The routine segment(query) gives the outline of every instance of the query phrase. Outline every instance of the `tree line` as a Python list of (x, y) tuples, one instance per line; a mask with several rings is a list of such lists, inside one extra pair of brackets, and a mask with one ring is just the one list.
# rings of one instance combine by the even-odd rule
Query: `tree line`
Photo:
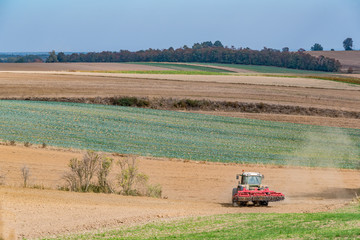
[(341, 66), (339, 61), (321, 56), (319, 57), (314, 57), (302, 51), (295, 52), (291, 52), (284, 48), (283, 51), (264, 47), (261, 51), (247, 48), (224, 47), (219, 40), (214, 43), (208, 41), (201, 43), (196, 43), (190, 48), (186, 46), (176, 49), (172, 48), (160, 50), (158, 49), (151, 49), (132, 52), (127, 50), (121, 50), (118, 52), (102, 51), (104, 52), (75, 53), (67, 55), (62, 52), (57, 53), (51, 52), (47, 62), (190, 62), (213, 63), (234, 64), (257, 65), (272, 66), (296, 69), (332, 72), (339, 71)]
[[(346, 38), (343, 42), (343, 46), (345, 50), (346, 51), (352, 51), (353, 49), (353, 42), (352, 38)], [(323, 47), (319, 43), (315, 43), (311, 48), (311, 51), (323, 51)], [(334, 49), (331, 49), (331, 51), (334, 51)]]

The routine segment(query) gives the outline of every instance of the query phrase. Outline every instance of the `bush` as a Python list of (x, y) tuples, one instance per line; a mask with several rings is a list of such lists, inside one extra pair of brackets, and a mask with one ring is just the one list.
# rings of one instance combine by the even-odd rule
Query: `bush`
[(110, 169), (112, 160), (105, 159), (100, 155), (93, 151), (88, 151), (84, 156), (82, 160), (79, 160), (76, 158), (71, 159), (69, 165), (70, 171), (64, 174), (63, 178), (68, 184), (67, 188), (71, 191), (82, 192), (86, 192), (90, 191), (90, 186), (93, 185), (92, 180), (96, 174), (101, 175), (102, 186), (98, 185), (101, 190), (107, 183), (106, 177), (107, 177), (109, 169)]
[(118, 174), (118, 183), (121, 188), (120, 194), (126, 195), (139, 196), (145, 196), (161, 198), (162, 190), (160, 185), (152, 185), (148, 184), (148, 176), (138, 171), (137, 162), (136, 157), (130, 157), (132, 158), (122, 159), (117, 162), (120, 167), (120, 174)]
[(210, 105), (209, 101), (203, 100), (184, 99), (183, 99), (174, 103), (174, 107), (179, 108), (201, 108), (201, 107)]
[(148, 107), (150, 104), (149, 100), (145, 99), (139, 99), (135, 97), (123, 97), (114, 100), (114, 105), (122, 106), (135, 107)]
[[(69, 165), (70, 170), (64, 174), (63, 178), (66, 182), (65, 186), (59, 188), (60, 190), (80, 192), (112, 193), (116, 192), (115, 191), (111, 183), (108, 179), (113, 163), (113, 159), (104, 157), (93, 151), (88, 151), (84, 156), (82, 160), (79, 160), (75, 158), (71, 159)], [(119, 194), (138, 196), (161, 197), (162, 190), (160, 185), (152, 185), (148, 184), (148, 176), (138, 171), (136, 157), (130, 157), (132, 158), (121, 159), (117, 162), (120, 168), (120, 172), (117, 176), (118, 182), (120, 189)], [(91, 181), (95, 175), (97, 178), (97, 182)]]
[(113, 159), (109, 158), (101, 158), (99, 162), (99, 167), (97, 176), (98, 178), (98, 188), (99, 188), (98, 192), (109, 193), (113, 192), (113, 190), (111, 186), (111, 184), (108, 180), (108, 178), (112, 165)]
[(157, 184), (153, 185), (149, 184), (147, 187), (147, 189), (146, 196), (151, 197), (157, 198), (161, 198), (162, 194), (162, 189), (161, 185)]

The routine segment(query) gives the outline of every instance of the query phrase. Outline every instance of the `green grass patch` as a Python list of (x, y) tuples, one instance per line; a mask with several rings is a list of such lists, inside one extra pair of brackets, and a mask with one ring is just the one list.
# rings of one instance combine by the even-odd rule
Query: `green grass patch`
[[(238, 214), (214, 215), (215, 216), (190, 218), (168, 222), (164, 222), (152, 223), (140, 226), (132, 227), (125, 227), (115, 230), (103, 232), (84, 234), (58, 238), (56, 239), (110, 239), (114, 240), (121, 239), (335, 239), (339, 238), (354, 239), (360, 236), (360, 212), (343, 212), (341, 213), (305, 213), (283, 214), (249, 214), (244, 213)], [(356, 208), (360, 208), (358, 204)]]
[(0, 100), (0, 138), (7, 141), (26, 142), (34, 144), (45, 144), (54, 146), (141, 155), (207, 161), (291, 165), (351, 168), (359, 168), (360, 154), (360, 129), (339, 128), (254, 120), (161, 110), (74, 103), (20, 101)]
[(131, 63), (134, 64), (138, 64), (143, 65), (154, 66), (159, 67), (166, 68), (183, 71), (193, 71), (212, 72), (216, 72), (223, 73), (225, 72), (230, 73), (234, 73), (234, 71), (224, 70), (225, 69), (216, 68), (216, 66), (202, 66), (192, 65), (184, 63), (162, 63), (152, 62), (146, 63), (148, 62), (141, 62), (139, 63), (135, 62)]
[(276, 73), (297, 74), (325, 74), (331, 74), (333, 73), (319, 71), (315, 71), (301, 70), (297, 69), (285, 68), (270, 66), (251, 65), (233, 64), (227, 64), (207, 63), (200, 63), (202, 64), (210, 66), (218, 66), (235, 68), (240, 69), (247, 70), (259, 73)]

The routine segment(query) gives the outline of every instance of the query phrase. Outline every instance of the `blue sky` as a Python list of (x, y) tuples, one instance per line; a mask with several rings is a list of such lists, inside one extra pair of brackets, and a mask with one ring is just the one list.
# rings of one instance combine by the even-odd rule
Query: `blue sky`
[(239, 47), (248, 47), (261, 50), (264, 46), (279, 49), (286, 46), (293, 50), (301, 48), (309, 49), (315, 43), (320, 43), (327, 50), (331, 49), (342, 50), (342, 41), (348, 37), (352, 37), (354, 41), (354, 48), (360, 49), (360, 0), (220, 0), (92, 0), (0, 0), (0, 52), (46, 52), (53, 49), (57, 51), (101, 51), (106, 50), (117, 51), (121, 49), (136, 50), (152, 48), (182, 47), (185, 43), (189, 46), (196, 42), (221, 40), (224, 45)]

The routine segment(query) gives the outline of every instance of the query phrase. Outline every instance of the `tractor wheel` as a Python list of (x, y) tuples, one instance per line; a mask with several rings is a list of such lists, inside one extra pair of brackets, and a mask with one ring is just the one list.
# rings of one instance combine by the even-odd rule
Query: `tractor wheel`
[(241, 202), (240, 201), (240, 206), (244, 207), (245, 206), (247, 205), (247, 202), (243, 202), (245, 201)]
[(268, 201), (261, 201), (260, 204), (262, 206), (268, 206)]
[(238, 189), (237, 188), (233, 188), (232, 193), (232, 198), (238, 191)]

